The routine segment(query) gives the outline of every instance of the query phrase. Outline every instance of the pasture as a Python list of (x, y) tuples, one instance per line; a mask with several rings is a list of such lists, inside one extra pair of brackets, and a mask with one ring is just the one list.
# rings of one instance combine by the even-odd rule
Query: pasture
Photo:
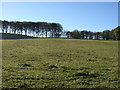
[(48, 38), (50, 39), (28, 39), (6, 40), (2, 40), (2, 63), (3, 65), (2, 70), (3, 78), (2, 82), (4, 88), (118, 88), (118, 41), (114, 41), (94, 40), (90, 40), (68, 39), (52, 39)]

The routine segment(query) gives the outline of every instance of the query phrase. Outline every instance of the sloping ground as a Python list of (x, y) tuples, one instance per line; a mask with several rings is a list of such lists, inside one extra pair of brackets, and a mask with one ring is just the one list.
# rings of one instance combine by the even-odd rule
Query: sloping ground
[(74, 88), (98, 88), (98, 90), (104, 88), (108, 89), (119, 90), (118, 87), (120, 88), (120, 86), (118, 86), (119, 82), (118, 71), (118, 41), (106, 40), (91, 40), (69, 39), (62, 39), (54, 38), (50, 39), (46, 38), (44, 39), (34, 39), (6, 40), (2, 40), (2, 89), (5, 88), (24, 88), (22, 89), (27, 88), (49, 88), (62, 88), (66, 88), (70, 88), (74, 90)]
[(0, 39), (26, 39), (31, 38), (35, 38), (37, 37), (33, 37), (24, 35), (15, 34), (5, 33), (0, 33)]

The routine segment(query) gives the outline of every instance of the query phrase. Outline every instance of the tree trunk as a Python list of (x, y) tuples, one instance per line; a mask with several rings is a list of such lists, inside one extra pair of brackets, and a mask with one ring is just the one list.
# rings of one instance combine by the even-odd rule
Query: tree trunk
[(2, 29), (2, 33), (4, 33), (4, 29)]
[(46, 31), (46, 39), (47, 37), (47, 29)]
[(21, 31), (21, 36), (22, 34), (22, 29)]
[(6, 32), (7, 34), (7, 30), (6, 28)]

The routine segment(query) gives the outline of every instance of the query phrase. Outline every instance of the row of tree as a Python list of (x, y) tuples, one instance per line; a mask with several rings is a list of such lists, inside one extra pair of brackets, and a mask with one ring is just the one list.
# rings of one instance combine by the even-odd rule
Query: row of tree
[(71, 32), (69, 30), (66, 34), (68, 39), (69, 38), (82, 39), (90, 39), (103, 40), (120, 40), (120, 26), (118, 26), (118, 27), (110, 31), (111, 30), (105, 30), (102, 32), (95, 32), (84, 30), (83, 31), (75, 30)]
[(5, 21), (1, 21), (2, 23), (2, 28), (1, 26), (2, 30), (2, 33), (6, 33), (19, 34), (23, 35), (23, 34), (25, 35), (37, 37), (47, 37), (45, 38), (49, 37), (53, 37), (51, 38), (55, 37), (59, 37), (61, 36), (63, 27), (58, 23), (54, 23), (40, 22), (21, 22), (17, 21), (15, 22), (11, 21), (13, 22)]
[(41, 22), (23, 22), (15, 21), (17, 22), (10, 21), (12, 22), (8, 21), (1, 21), (0, 22), (2, 22), (2, 33), (8, 33), (26, 35), (36, 37), (47, 37), (45, 38), (49, 37), (53, 38), (56, 37), (54, 38), (59, 37), (61, 37), (61, 35), (64, 35), (64, 37), (78, 39), (90, 39), (105, 40), (120, 40), (120, 26), (119, 26), (116, 28), (110, 31), (111, 30), (105, 30), (102, 32), (95, 32), (84, 30), (81, 31), (77, 30), (71, 31), (67, 31), (63, 32), (63, 28), (61, 24), (57, 23), (53, 23)]

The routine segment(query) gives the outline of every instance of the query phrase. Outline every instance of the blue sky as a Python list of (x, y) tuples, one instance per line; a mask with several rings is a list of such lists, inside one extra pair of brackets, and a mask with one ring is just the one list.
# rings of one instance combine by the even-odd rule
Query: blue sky
[(66, 31), (67, 30), (71, 30), (71, 31), (76, 29), (81, 30), (101, 31), (108, 29), (110, 30), (118, 26), (118, 3), (116, 2), (6, 2), (2, 3), (2, 20), (15, 21), (31, 21), (38, 22), (36, 21), (46, 22), (53, 22), (60, 23)]

